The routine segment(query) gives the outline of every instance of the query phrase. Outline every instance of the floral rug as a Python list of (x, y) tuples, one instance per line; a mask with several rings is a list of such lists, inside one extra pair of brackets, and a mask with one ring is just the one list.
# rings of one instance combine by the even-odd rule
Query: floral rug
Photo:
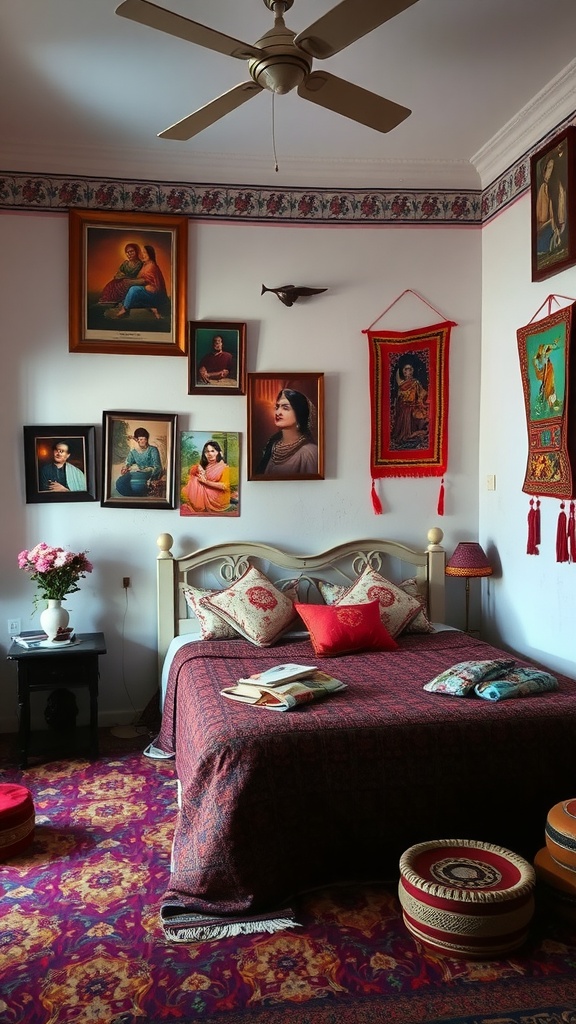
[(2, 772), (3, 781), (21, 781), (32, 790), (38, 820), (32, 850), (0, 866), (0, 1019), (3, 1024), (141, 1024), (208, 1022), (272, 1024), (441, 1024), (576, 1024), (576, 935), (542, 914), (537, 915), (528, 945), (507, 960), (476, 962), (425, 955), (403, 927), (394, 886), (341, 887), (307, 894), (294, 902), (298, 927), (285, 932), (239, 936), (194, 944), (172, 944), (164, 938), (158, 910), (168, 881), (172, 832), (177, 805), (173, 762), (151, 761), (135, 751), (117, 756), (109, 754), (94, 763), (82, 760), (53, 762), (21, 772), (12, 768)]

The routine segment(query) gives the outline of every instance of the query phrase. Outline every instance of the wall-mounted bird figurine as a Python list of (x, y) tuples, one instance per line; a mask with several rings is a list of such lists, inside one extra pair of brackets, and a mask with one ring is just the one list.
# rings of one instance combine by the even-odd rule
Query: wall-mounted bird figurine
[(262, 284), (261, 293), (270, 292), (274, 293), (279, 298), (281, 302), (287, 306), (292, 306), (300, 297), (318, 294), (326, 291), (326, 288), (298, 287), (290, 284), (282, 286), (278, 288), (269, 288)]

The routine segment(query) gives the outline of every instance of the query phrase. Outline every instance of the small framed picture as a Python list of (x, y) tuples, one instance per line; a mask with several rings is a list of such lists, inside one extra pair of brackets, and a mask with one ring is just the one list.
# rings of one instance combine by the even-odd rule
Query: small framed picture
[(186, 323), (187, 257), (188, 218), (155, 214), (142, 214), (72, 210), (69, 215), (69, 351), (76, 352), (140, 355), (187, 355)]
[(282, 480), (324, 480), (324, 373), (248, 373), (248, 479), (265, 481)]
[(103, 475), (101, 504), (105, 507), (124, 508), (170, 509), (175, 507), (175, 467), (177, 415), (173, 414), (142, 412), (107, 412), (103, 412)]
[(23, 426), (26, 497), (26, 503), (65, 502), (96, 501), (95, 444), (95, 426), (64, 425), (50, 426)]
[(211, 432), (181, 432), (180, 457), (180, 516), (210, 516), (236, 517), (240, 515), (239, 496), (240, 434), (233, 432), (215, 431)]
[(576, 155), (576, 127), (570, 126), (532, 156), (530, 161), (531, 199), (532, 281), (539, 281), (559, 272), (576, 263), (576, 175), (575, 167)]
[(220, 321), (200, 321), (189, 323), (189, 343), (188, 347), (189, 361), (188, 394), (242, 395), (246, 393), (246, 324)]

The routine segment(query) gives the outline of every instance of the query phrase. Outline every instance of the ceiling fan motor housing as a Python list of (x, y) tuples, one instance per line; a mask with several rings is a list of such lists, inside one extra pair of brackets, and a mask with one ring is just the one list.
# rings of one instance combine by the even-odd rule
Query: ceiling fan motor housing
[(263, 56), (253, 57), (248, 62), (249, 72), (254, 81), (262, 87), (279, 94), (285, 94), (298, 87), (311, 70), (313, 58), (293, 44), (295, 34), (283, 24), (282, 19), (278, 19), (277, 23), (255, 44), (264, 51)]

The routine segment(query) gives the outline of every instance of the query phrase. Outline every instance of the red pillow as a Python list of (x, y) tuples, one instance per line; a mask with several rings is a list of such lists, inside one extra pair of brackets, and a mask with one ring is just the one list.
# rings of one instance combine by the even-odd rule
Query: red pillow
[(378, 600), (363, 604), (327, 606), (321, 605), (296, 603), (294, 606), (309, 631), (311, 641), (316, 655), (325, 656), (368, 650), (393, 650), (398, 648), (398, 644), (390, 635), (381, 620)]

